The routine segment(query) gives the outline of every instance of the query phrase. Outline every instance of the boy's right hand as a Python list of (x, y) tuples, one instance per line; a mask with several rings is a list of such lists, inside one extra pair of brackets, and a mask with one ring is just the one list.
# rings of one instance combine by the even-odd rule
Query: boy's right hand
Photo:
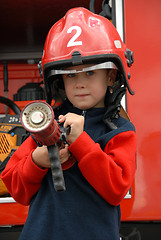
[(60, 115), (59, 117), (59, 121), (60, 123), (64, 123), (64, 127), (67, 128), (69, 125), (70, 127), (70, 132), (68, 136), (67, 135), (67, 140), (69, 144), (71, 144), (83, 133), (84, 129), (84, 117), (82, 115), (78, 115), (73, 113), (68, 113), (65, 115)]
[(32, 159), (35, 164), (39, 167), (42, 168), (50, 168), (50, 161), (49, 159), (47, 146), (41, 146), (43, 147), (38, 147), (33, 151), (32, 155)]
[[(32, 155), (32, 159), (35, 164), (39, 167), (43, 169), (44, 168), (49, 168), (51, 167), (49, 158), (47, 146), (41, 146), (43, 147), (38, 147), (33, 151)], [(66, 146), (64, 148), (59, 150), (59, 156), (61, 164), (67, 161), (70, 156), (69, 150), (68, 149), (68, 145), (64, 145)]]

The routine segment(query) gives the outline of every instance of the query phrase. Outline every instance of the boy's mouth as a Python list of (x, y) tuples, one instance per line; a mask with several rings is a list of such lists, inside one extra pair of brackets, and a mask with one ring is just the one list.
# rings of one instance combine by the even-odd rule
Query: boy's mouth
[(89, 94), (77, 94), (76, 97), (81, 97), (79, 98), (83, 97), (81, 98), (89, 96)]

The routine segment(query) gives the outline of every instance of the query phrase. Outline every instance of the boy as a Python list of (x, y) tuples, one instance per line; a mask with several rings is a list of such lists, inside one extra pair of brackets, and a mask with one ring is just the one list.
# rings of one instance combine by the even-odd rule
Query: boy
[[(1, 176), (11, 194), (16, 201), (26, 205), (30, 204), (29, 214), (20, 238), (22, 240), (41, 240), (45, 239), (68, 240), (119, 240), (120, 209), (119, 204), (126, 194), (130, 187), (134, 178), (135, 168), (136, 136), (133, 124), (119, 115), (121, 98), (127, 88), (132, 95), (127, 79), (129, 67), (132, 63), (132, 55), (121, 40), (116, 30), (110, 22), (104, 18), (94, 14), (83, 8), (76, 8), (67, 12), (65, 16), (52, 27), (48, 34), (42, 59), (43, 76), (44, 80), (47, 102), (51, 103), (52, 97), (62, 99), (62, 105), (55, 110), (55, 116), (65, 127), (70, 126), (70, 132), (67, 138), (68, 145), (59, 151), (60, 159), (62, 165), (66, 187), (66, 192), (56, 192), (53, 187), (48, 154), (46, 146), (39, 147), (31, 136), (23, 143), (11, 158)], [(74, 161), (71, 155), (75, 157)]]

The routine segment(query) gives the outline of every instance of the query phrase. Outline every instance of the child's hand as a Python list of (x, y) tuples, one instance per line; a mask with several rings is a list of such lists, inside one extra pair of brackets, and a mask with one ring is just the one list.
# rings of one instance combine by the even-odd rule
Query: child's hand
[[(43, 168), (49, 168), (51, 167), (49, 158), (47, 146), (41, 146), (43, 147), (38, 147), (33, 151), (32, 155), (32, 159), (33, 161), (38, 167)], [(68, 145), (67, 146), (66, 144), (64, 148), (59, 150), (59, 156), (61, 164), (67, 161), (70, 156), (70, 154), (68, 150)]]
[(66, 144), (65, 147), (59, 150), (59, 155), (61, 164), (67, 161), (70, 156), (70, 153), (68, 149), (68, 144)]
[(70, 113), (65, 114), (67, 115), (60, 115), (59, 118), (59, 122), (62, 123), (64, 122), (64, 126), (65, 128), (69, 126), (70, 126), (70, 132), (68, 136), (67, 137), (67, 141), (70, 143), (72, 143), (80, 136), (84, 129), (84, 117), (76, 114)]
[(33, 151), (32, 155), (32, 159), (35, 164), (39, 167), (42, 168), (50, 168), (50, 161), (49, 159), (47, 146), (41, 146), (43, 147), (38, 147)]

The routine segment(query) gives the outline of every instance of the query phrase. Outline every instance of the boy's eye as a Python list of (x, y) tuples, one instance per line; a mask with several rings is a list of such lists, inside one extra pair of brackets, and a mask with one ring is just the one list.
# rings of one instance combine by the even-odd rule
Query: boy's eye
[(76, 76), (76, 74), (75, 73), (71, 73), (67, 75), (69, 78), (72, 78)]
[(94, 74), (94, 71), (87, 71), (86, 74), (88, 76), (90, 76)]

